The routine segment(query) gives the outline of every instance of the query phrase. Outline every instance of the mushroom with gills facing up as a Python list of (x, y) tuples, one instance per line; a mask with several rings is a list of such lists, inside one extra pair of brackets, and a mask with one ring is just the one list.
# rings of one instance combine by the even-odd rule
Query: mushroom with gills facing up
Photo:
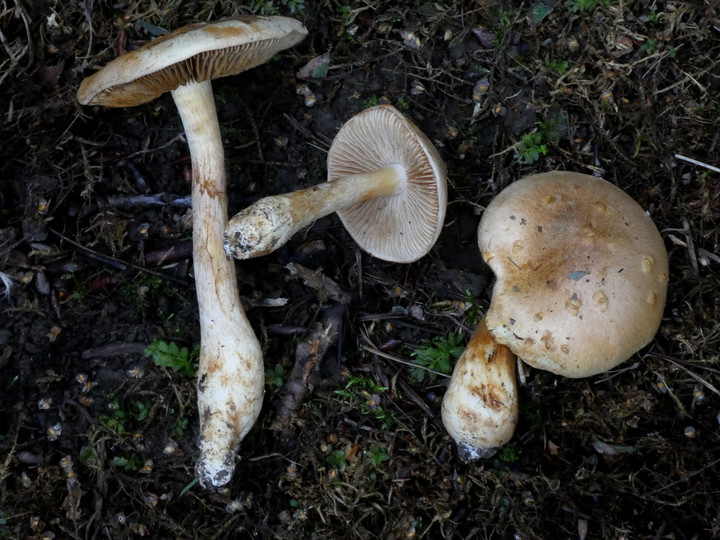
[(447, 204), (446, 167), (434, 145), (412, 122), (390, 105), (382, 105), (363, 110), (344, 124), (334, 139), (328, 154), (328, 179), (326, 183), (295, 192), (263, 198), (230, 219), (225, 234), (225, 249), (229, 256), (244, 259), (265, 255), (284, 245), (295, 233), (312, 222), (333, 212), (337, 213), (351, 236), (368, 253), (383, 260), (401, 263), (413, 262), (426, 254), (436, 242), (442, 228)]
[[(652, 220), (636, 201), (616, 186), (604, 180), (584, 174), (557, 171), (529, 176), (514, 182), (493, 199), (483, 214), (478, 230), (478, 243), (482, 256), (495, 274), (496, 281), (484, 322), (497, 347), (505, 347), (530, 366), (570, 378), (588, 377), (614, 368), (650, 342), (660, 326), (666, 299), (669, 269), (667, 252), (663, 240)], [(490, 384), (481, 365), (476, 365), (473, 378), (455, 381), (455, 372), (450, 387), (456, 384), (480, 386)], [(466, 424), (454, 430), (460, 434), (486, 430), (485, 426), (465, 417)], [(459, 405), (451, 400), (447, 408), (448, 418), (457, 419)], [(514, 369), (508, 362), (506, 377), (514, 376)], [(468, 437), (456, 442), (468, 445)]]
[(224, 485), (232, 478), (238, 446), (259, 415), (264, 391), (264, 372), (260, 345), (243, 311), (238, 292), (234, 264), (226, 259), (223, 247), (223, 233), (227, 219), (226, 177), (222, 142), (211, 85), (212, 79), (236, 74), (266, 62), (279, 51), (295, 45), (306, 36), (307, 31), (301, 23), (291, 18), (245, 16), (217, 22), (189, 25), (149, 42), (142, 47), (119, 57), (82, 82), (77, 97), (81, 104), (114, 107), (136, 106), (148, 102), (166, 92), (171, 92), (183, 124), (192, 162), (193, 261), (199, 312), (201, 343), (197, 388), (200, 423), (200, 453), (195, 472), (204, 487)]

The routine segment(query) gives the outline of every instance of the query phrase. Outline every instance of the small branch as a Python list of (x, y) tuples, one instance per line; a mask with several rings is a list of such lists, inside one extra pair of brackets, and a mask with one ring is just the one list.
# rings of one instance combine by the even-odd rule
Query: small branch
[(365, 344), (362, 345), (363, 349), (374, 355), (402, 364), (415, 368), (430, 372), (440, 377), (446, 378), (450, 379), (450, 375), (443, 373), (398, 357), (377, 349), (366, 335), (362, 335)]
[(674, 157), (681, 160), (685, 161), (698, 166), (703, 167), (715, 172), (720, 172), (720, 168), (716, 167), (694, 159), (684, 156), (680, 154), (675, 154)]
[(317, 383), (319, 376), (319, 366), (329, 349), (337, 343), (341, 332), (346, 307), (340, 304), (324, 309), (321, 317), (321, 321), (316, 324), (311, 334), (300, 342), (296, 350), (294, 364), (289, 376), (282, 388), (283, 394), (277, 408), (277, 418), (273, 424), (273, 428), (282, 446), (288, 448), (297, 443), (296, 427), (292, 422), (297, 416), (304, 399)]
[(150, 269), (114, 258), (100, 253), (78, 243), (52, 228), (47, 229), (60, 238), (86, 253), (90, 257), (102, 263), (121, 270), (125, 270), (129, 268), (133, 269), (137, 271), (165, 279), (179, 284), (185, 286), (190, 286), (186, 280), (162, 273), (154, 271)]

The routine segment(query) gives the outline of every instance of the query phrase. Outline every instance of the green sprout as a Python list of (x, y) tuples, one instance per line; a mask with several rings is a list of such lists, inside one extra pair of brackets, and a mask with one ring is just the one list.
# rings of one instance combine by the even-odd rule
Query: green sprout
[(466, 325), (473, 328), (476, 327), (480, 320), (480, 313), (477, 299), (471, 289), (466, 288), (464, 302), (466, 306), (465, 313), (465, 321)]
[(367, 98), (364, 101), (362, 105), (363, 109), (365, 109), (377, 106), (380, 102), (379, 98), (375, 95), (372, 95)]
[(379, 395), (388, 390), (388, 388), (380, 385), (371, 377), (366, 375), (356, 376), (348, 374), (348, 381), (343, 389), (335, 390), (335, 394), (345, 398), (349, 401), (358, 403), (358, 411), (364, 416), (369, 416), (380, 421), (383, 429), (397, 425), (398, 421), (391, 412), (384, 408), (380, 403), (381, 399)]
[(543, 141), (543, 132), (535, 130), (535, 131), (522, 135), (521, 139), (516, 145), (516, 158), (521, 161), (527, 164), (535, 163), (539, 159), (540, 155), (547, 155), (547, 145)]
[(179, 417), (181, 418), (177, 418), (173, 424), (173, 430), (178, 436), (182, 436), (186, 432), (188, 425), (188, 419), (183, 417)]
[(289, 9), (291, 13), (295, 13), (299, 11), (303, 11), (304, 7), (304, 0), (281, 0), (281, 3)]
[(326, 458), (327, 463), (333, 467), (341, 470), (345, 468), (347, 464), (345, 455), (345, 451), (341, 450), (335, 450), (329, 454)]
[(180, 347), (173, 342), (169, 343), (159, 339), (155, 339), (145, 350), (145, 356), (152, 358), (153, 362), (156, 366), (168, 368), (175, 372), (187, 377), (193, 377), (197, 368), (195, 361), (198, 355), (197, 350), (189, 351), (187, 347)]
[(612, 0), (568, 0), (565, 5), (568, 10), (572, 13), (586, 12), (591, 12), (595, 10), (599, 6), (607, 7), (612, 4)]
[(418, 382), (423, 382), (426, 376), (433, 382), (436, 378), (438, 372), (444, 374), (449, 374), (455, 361), (459, 358), (464, 349), (463, 343), (464, 339), (461, 333), (452, 332), (446, 337), (438, 337), (431, 340), (424, 340), (421, 346), (411, 353), (412, 361), (417, 367), (412, 367), (410, 373), (412, 378)]
[(265, 371), (265, 375), (266, 383), (270, 386), (278, 388), (283, 385), (285, 375), (287, 374), (287, 370), (280, 364), (276, 364), (274, 367)]
[(99, 420), (109, 428), (121, 435), (128, 433), (128, 424), (132, 422), (139, 422), (147, 419), (152, 408), (147, 404), (138, 400), (132, 402), (133, 408), (125, 409), (118, 399), (112, 399), (107, 406), (111, 413), (100, 415)]
[(115, 456), (112, 461), (113, 465), (120, 467), (128, 471), (138, 471), (144, 466), (145, 460), (138, 454), (131, 454), (129, 457)]
[(560, 76), (564, 75), (567, 71), (570, 63), (566, 60), (556, 60), (554, 59), (546, 61), (545, 67), (545, 71), (554, 73)]
[(371, 464), (376, 467), (380, 465), (384, 462), (390, 460), (391, 456), (382, 448), (378, 446), (371, 446), (367, 451), (367, 455), (369, 459)]

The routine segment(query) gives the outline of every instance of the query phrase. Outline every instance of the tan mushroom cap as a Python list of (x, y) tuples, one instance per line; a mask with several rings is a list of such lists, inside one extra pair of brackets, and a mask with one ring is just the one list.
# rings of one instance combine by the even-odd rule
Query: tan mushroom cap
[(412, 262), (424, 256), (434, 245), (442, 229), (447, 203), (446, 167), (437, 150), (428, 138), (408, 119), (391, 106), (380, 105), (361, 112), (345, 123), (334, 139), (328, 154), (328, 181), (395, 165), (403, 166), (406, 175), (405, 182), (396, 195), (376, 198), (354, 204), (337, 212), (348, 232), (359, 245), (370, 254), (387, 261), (402, 263)]
[(552, 172), (526, 177), (510, 185), (493, 200), (482, 217), (478, 232), (480, 252), (497, 277), (491, 304), (486, 317), (487, 326), (497, 341), (507, 346), (528, 365), (568, 377), (585, 377), (609, 370), (627, 359), (650, 341), (659, 327), (665, 303), (668, 279), (667, 251), (655, 225), (638, 203), (616, 186), (602, 179), (572, 172)]
[(236, 18), (210, 23), (197, 23), (183, 27), (156, 39), (135, 50), (114, 59), (101, 70), (84, 80), (80, 85), (77, 96), (79, 102), (84, 105), (100, 105), (110, 107), (136, 106), (150, 101), (163, 94), (189, 82), (199, 82), (236, 74), (264, 63), (279, 51), (291, 47), (303, 39), (307, 34), (305, 27), (295, 19), (284, 17), (241, 16)]

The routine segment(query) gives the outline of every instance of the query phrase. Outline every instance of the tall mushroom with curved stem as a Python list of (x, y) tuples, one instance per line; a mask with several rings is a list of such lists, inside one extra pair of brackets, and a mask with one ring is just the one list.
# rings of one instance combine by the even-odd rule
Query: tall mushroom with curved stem
[(334, 139), (328, 154), (328, 182), (299, 191), (263, 198), (230, 219), (225, 232), (225, 249), (229, 256), (244, 259), (265, 255), (284, 245), (294, 234), (317, 219), (336, 212), (355, 241), (370, 254), (387, 261), (403, 263), (413, 262), (426, 254), (436, 242), (442, 228), (447, 204), (446, 167), (437, 150), (428, 138), (407, 118), (389, 104), (363, 110), (344, 124)]
[(443, 419), (464, 457), (487, 457), (501, 441), (510, 439), (516, 422), (510, 417), (497, 421), (517, 406), (514, 392), (505, 392), (514, 382), (514, 362), (495, 362), (497, 356), (515, 355), (530, 366), (570, 378), (591, 376), (614, 368), (650, 342), (659, 328), (665, 304), (668, 279), (668, 258), (664, 242), (652, 220), (637, 202), (615, 185), (599, 178), (577, 173), (557, 171), (524, 177), (507, 187), (487, 206), (478, 229), (478, 243), (482, 256), (495, 274), (496, 280), (489, 309), (477, 334), (485, 338), (473, 339), (455, 370), (443, 406)]
[(78, 91), (78, 100), (81, 104), (120, 107), (141, 105), (170, 90), (182, 120), (191, 156), (192, 170), (193, 260), (199, 311), (201, 346), (197, 388), (200, 420), (200, 454), (195, 471), (203, 487), (220, 486), (228, 482), (232, 476), (239, 444), (257, 419), (261, 408), (264, 389), (264, 372), (260, 345), (246, 317), (239, 299), (234, 264), (225, 257), (222, 234), (227, 220), (226, 179), (223, 148), (211, 84), (212, 79), (236, 74), (266, 62), (279, 51), (297, 44), (308, 33), (303, 25), (292, 18), (247, 16), (211, 23), (200, 23), (178, 29), (112, 61), (99, 71), (83, 81)]

